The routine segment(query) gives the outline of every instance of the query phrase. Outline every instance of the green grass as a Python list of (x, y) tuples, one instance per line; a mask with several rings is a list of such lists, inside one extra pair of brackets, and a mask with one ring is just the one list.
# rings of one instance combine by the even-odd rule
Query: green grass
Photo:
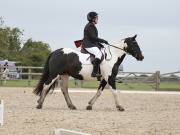
[(180, 83), (176, 82), (178, 83), (170, 82), (172, 83), (165, 82), (167, 83), (161, 83), (160, 86), (160, 91), (161, 89), (164, 90), (179, 90), (180, 92)]
[(146, 83), (116, 83), (117, 89), (130, 90), (149, 90), (156, 89), (154, 87), (155, 85), (154, 84)]
[[(116, 83), (117, 89), (130, 90), (153, 90), (155, 86), (155, 84), (145, 83)], [(32, 86), (30, 87), (35, 87), (38, 82), (38, 80), (33, 80), (29, 82), (27, 81), (29, 80), (8, 80), (6, 84), (3, 84), (3, 81), (0, 81), (0, 85), (2, 86), (9, 87), (27, 87)], [(99, 87), (99, 82), (95, 81), (82, 82), (82, 84), (79, 80), (78, 83), (77, 81), (78, 85), (75, 85), (75, 81), (74, 80), (70, 80), (69, 83), (69, 87), (72, 88), (79, 88), (77, 87), (86, 88), (93, 88), (97, 89), (98, 85)], [(160, 90), (180, 90), (180, 83), (174, 83), (170, 82), (168, 83), (161, 83), (160, 86)], [(28, 85), (29, 84), (31, 85)]]
[[(27, 80), (7, 80), (5, 85), (4, 81), (2, 81), (0, 82), (1, 86), (14, 87), (29, 87), (28, 83), (29, 85), (29, 81)], [(34, 85), (35, 87), (38, 82), (37, 80), (33, 80), (30, 82), (30, 86), (34, 87)]]

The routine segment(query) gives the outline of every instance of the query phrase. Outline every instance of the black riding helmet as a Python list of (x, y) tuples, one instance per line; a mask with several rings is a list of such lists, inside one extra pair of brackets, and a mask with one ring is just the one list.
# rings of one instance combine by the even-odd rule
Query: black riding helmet
[(87, 15), (87, 20), (90, 22), (92, 22), (94, 18), (98, 15), (96, 12), (89, 12)]

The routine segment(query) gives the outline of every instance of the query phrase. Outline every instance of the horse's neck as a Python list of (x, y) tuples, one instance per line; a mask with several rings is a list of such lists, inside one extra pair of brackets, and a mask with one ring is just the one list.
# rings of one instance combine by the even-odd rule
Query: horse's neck
[[(110, 49), (112, 56), (111, 60), (108, 62), (111, 64), (115, 64), (113, 63), (117, 62), (118, 58), (119, 58), (125, 54), (126, 53), (122, 50), (117, 48), (111, 47), (110, 48)], [(113, 44), (113, 45), (123, 49), (125, 47), (123, 43), (121, 42), (117, 43)]]

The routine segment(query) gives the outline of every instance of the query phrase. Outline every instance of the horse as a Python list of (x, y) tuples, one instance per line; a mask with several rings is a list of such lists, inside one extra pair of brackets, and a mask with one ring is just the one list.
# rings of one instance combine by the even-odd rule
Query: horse
[[(79, 80), (89, 80), (96, 79), (91, 77), (91, 73), (93, 67), (88, 58), (91, 54), (82, 54), (81, 52), (68, 48), (62, 48), (56, 50), (49, 55), (45, 64), (43, 73), (40, 80), (36, 87), (33, 91), (33, 93), (40, 96), (40, 97), (37, 102), (38, 102), (37, 109), (41, 109), (46, 96), (50, 90), (55, 88), (57, 82), (60, 82), (60, 86), (68, 107), (73, 110), (77, 108), (73, 105), (68, 92), (68, 81), (70, 76), (75, 78)], [(100, 63), (101, 75), (102, 75), (100, 83), (96, 93), (88, 103), (87, 110), (92, 110), (92, 107), (95, 102), (101, 94), (106, 85), (107, 84), (108, 84), (112, 92), (117, 110), (122, 111), (124, 111), (124, 108), (119, 104), (115, 81), (119, 66), (122, 62), (127, 54), (133, 56), (136, 60), (141, 61), (145, 58), (144, 57), (140, 48), (136, 40), (137, 35), (136, 35), (132, 37), (128, 37), (120, 41), (108, 46), (109, 48), (109, 52), (111, 52), (107, 55), (111, 57), (109, 59), (105, 59)]]

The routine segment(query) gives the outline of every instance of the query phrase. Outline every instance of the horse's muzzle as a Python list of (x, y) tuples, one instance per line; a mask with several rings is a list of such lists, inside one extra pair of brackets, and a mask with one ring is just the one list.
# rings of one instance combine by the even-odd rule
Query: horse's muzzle
[(138, 57), (135, 58), (139, 61), (141, 61), (145, 58), (144, 57), (141, 53), (139, 56), (138, 54)]

